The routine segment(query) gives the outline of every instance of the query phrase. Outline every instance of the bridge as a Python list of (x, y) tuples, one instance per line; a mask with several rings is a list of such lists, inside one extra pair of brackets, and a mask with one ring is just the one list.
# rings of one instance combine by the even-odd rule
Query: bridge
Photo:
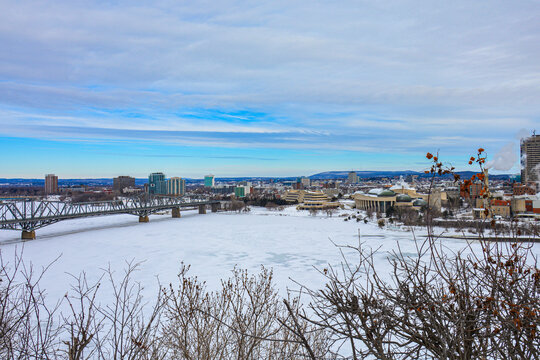
[(117, 214), (130, 214), (139, 216), (139, 222), (148, 222), (150, 214), (165, 210), (172, 210), (172, 218), (181, 218), (180, 209), (191, 208), (199, 208), (199, 214), (206, 214), (206, 209), (209, 205), (213, 212), (218, 211), (220, 203), (205, 198), (153, 196), (145, 195), (123, 198), (119, 200), (76, 203), (59, 201), (39, 200), (33, 198), (17, 199), (0, 199), (0, 229), (13, 230), (22, 230), (21, 239), (36, 239), (35, 230), (54, 223), (64, 220), (79, 218)]

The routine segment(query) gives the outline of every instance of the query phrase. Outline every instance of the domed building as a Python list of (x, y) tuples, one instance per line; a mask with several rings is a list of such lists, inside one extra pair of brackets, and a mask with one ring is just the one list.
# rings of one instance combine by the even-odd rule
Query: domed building
[(432, 193), (431, 197), (427, 194), (418, 194), (415, 189), (401, 179), (399, 183), (389, 188), (381, 189), (372, 189), (364, 194), (357, 193), (353, 195), (357, 209), (385, 212), (391, 207), (409, 207), (418, 210), (427, 205), (428, 197), (432, 206), (440, 209), (441, 203), (441, 199), (446, 199), (446, 193), (440, 191), (436, 189)]

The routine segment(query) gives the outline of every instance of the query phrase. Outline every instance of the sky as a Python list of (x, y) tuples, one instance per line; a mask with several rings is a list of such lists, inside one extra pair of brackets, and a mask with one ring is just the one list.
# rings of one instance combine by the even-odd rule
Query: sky
[(423, 170), (429, 166), (424, 154), (431, 151), (461, 170), (471, 170), (466, 162), (479, 146), (486, 149), (495, 173), (519, 173), (519, 139), (540, 128), (540, 1), (376, 1), (218, 1), (63, 1), (0, 1), (0, 171), (0, 177), (40, 178), (51, 172), (62, 178), (111, 177), (121, 175), (142, 177), (159, 170), (170, 176), (201, 178), (210, 172), (218, 176), (299, 176), (334, 170)]

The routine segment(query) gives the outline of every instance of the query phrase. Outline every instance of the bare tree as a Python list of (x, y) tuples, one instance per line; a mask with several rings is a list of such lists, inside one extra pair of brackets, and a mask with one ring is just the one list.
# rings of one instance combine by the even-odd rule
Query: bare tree
[[(187, 275), (188, 267), (183, 266), (179, 275), (179, 288), (175, 289), (171, 286), (165, 290), (167, 302), (165, 310), (166, 324), (164, 331), (166, 345), (171, 351), (172, 357), (176, 359), (277, 359), (310, 357), (309, 352), (318, 354), (318, 358), (323, 358), (328, 350), (328, 345), (323, 331), (313, 331), (305, 320), (298, 320), (298, 299), (289, 300), (286, 304), (280, 301), (279, 296), (272, 283), (272, 273), (265, 268), (256, 276), (249, 276), (246, 271), (235, 269), (230, 279), (222, 282), (221, 290), (214, 292), (208, 292), (204, 283), (193, 277)], [(292, 319), (298, 321), (293, 326)]]
[(71, 294), (66, 294), (65, 297), (71, 311), (69, 315), (62, 315), (65, 331), (70, 337), (62, 342), (66, 345), (65, 356), (70, 360), (78, 360), (95, 357), (100, 344), (96, 345), (95, 339), (104, 326), (103, 322), (104, 318), (99, 313), (99, 308), (96, 299), (100, 285), (100, 279), (97, 283), (90, 286), (85, 273), (81, 273), (78, 277), (71, 275), (77, 284), (71, 286)]
[(140, 264), (132, 261), (126, 263), (127, 267), (120, 281), (115, 280), (114, 273), (110, 267), (104, 270), (112, 288), (113, 301), (99, 308), (99, 312), (103, 317), (103, 321), (107, 324), (108, 330), (102, 335), (99, 331), (96, 337), (98, 356), (102, 359), (160, 359), (165, 358), (166, 353), (161, 345), (159, 336), (161, 311), (163, 304), (160, 290), (154, 302), (149, 308), (149, 312), (145, 314), (144, 310), (149, 305), (143, 301), (141, 284), (133, 280), (133, 273), (139, 269)]
[(14, 258), (12, 263), (5, 262), (0, 252), (0, 357), (7, 359), (25, 359), (29, 358), (52, 359), (56, 357), (57, 352), (55, 347), (59, 332), (55, 319), (55, 314), (58, 308), (59, 303), (51, 307), (45, 301), (45, 292), (39, 287), (39, 283), (48, 266), (52, 265), (54, 261), (37, 273), (31, 264), (27, 265), (23, 260), (23, 251), (15, 251)]

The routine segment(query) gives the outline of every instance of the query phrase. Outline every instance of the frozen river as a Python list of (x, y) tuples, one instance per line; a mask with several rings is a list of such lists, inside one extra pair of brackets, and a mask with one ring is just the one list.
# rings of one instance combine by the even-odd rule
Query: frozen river
[[(166, 215), (152, 215), (149, 223), (138, 223), (137, 217), (129, 215), (118, 215), (65, 221), (37, 230), (37, 239), (23, 243), (19, 241), (20, 232), (0, 231), (0, 248), (4, 260), (12, 260), (15, 251), (23, 251), (25, 261), (30, 262), (38, 269), (56, 260), (47, 271), (42, 283), (50, 299), (60, 299), (66, 292), (72, 279), (69, 274), (77, 275), (83, 271), (93, 280), (98, 279), (103, 269), (110, 265), (116, 272), (126, 268), (126, 261), (143, 262), (136, 277), (145, 287), (145, 294), (151, 295), (157, 287), (157, 276), (162, 284), (174, 283), (181, 262), (192, 265), (190, 273), (207, 282), (210, 288), (218, 287), (221, 279), (229, 277), (234, 266), (254, 272), (259, 272), (261, 265), (273, 269), (275, 282), (280, 291), (298, 287), (291, 279), (313, 288), (323, 285), (323, 278), (314, 267), (322, 268), (329, 264), (338, 264), (341, 259), (340, 253), (333, 243), (353, 245), (358, 243), (358, 234), (366, 245), (381, 249), (376, 261), (382, 272), (388, 270), (386, 258), (387, 252), (395, 249), (398, 241), (404, 252), (414, 252), (414, 238), (412, 233), (407, 231), (379, 229), (374, 222), (366, 224), (354, 221), (344, 221), (342, 217), (311, 216), (306, 212), (298, 212), (292, 206), (281, 212), (271, 211), (256, 207), (249, 213), (209, 213), (201, 216), (195, 212), (184, 212), (179, 220)], [(449, 249), (458, 250), (467, 244), (462, 240), (444, 240)]]

